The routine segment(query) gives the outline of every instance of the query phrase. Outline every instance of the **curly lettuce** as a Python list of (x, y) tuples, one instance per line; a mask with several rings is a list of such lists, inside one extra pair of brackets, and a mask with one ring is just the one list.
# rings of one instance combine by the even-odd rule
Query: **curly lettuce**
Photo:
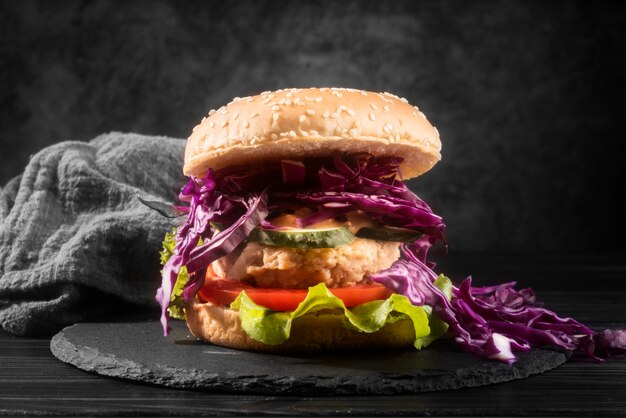
[[(384, 300), (378, 300), (362, 304), (350, 309), (346, 307), (342, 300), (331, 293), (324, 284), (321, 283), (310, 288), (305, 299), (294, 311), (284, 312), (273, 311), (257, 304), (243, 291), (239, 295), (236, 300), (231, 303), (230, 308), (239, 311), (239, 316), (243, 330), (254, 340), (271, 345), (279, 344), (289, 339), (293, 321), (300, 316), (330, 309), (343, 314), (343, 327), (357, 331), (369, 333), (376, 332), (386, 325), (404, 319), (408, 319), (412, 322), (415, 335), (414, 347), (418, 349), (425, 347), (447, 331), (447, 324), (434, 315), (430, 306), (414, 306), (405, 295), (394, 294)], [(449, 279), (441, 275), (435, 284), (446, 294), (451, 295), (452, 284)]]

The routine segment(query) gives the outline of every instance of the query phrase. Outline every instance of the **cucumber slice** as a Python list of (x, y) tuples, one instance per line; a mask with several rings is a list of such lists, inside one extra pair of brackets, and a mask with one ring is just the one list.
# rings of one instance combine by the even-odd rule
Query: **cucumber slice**
[(356, 234), (357, 237), (375, 240), (386, 241), (404, 242), (409, 243), (415, 241), (421, 237), (422, 233), (407, 229), (390, 227), (361, 227)]
[(314, 229), (300, 229), (278, 230), (253, 229), (247, 240), (258, 242), (265, 245), (285, 247), (311, 249), (312, 248), (333, 248), (349, 244), (356, 238), (346, 227), (336, 227), (338, 228)]

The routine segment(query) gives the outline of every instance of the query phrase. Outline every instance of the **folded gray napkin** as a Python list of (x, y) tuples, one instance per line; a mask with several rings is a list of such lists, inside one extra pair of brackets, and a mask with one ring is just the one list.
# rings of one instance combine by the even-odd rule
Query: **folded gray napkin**
[(45, 149), (32, 157), (23, 174), (9, 182), (0, 192), (0, 327), (18, 335), (40, 336), (51, 335), (66, 325), (100, 315), (134, 308), (147, 309), (157, 306), (153, 296), (160, 283), (159, 270), (159, 252), (164, 233), (172, 228), (174, 222), (145, 207), (137, 198), (173, 202), (184, 181), (181, 168), (185, 141), (179, 139), (118, 133), (110, 133), (96, 138), (89, 142), (63, 142)]

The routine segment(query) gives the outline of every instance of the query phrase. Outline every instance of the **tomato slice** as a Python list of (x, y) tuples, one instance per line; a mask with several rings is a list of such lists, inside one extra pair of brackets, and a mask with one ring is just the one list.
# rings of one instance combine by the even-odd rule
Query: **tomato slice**
[[(201, 301), (227, 306), (234, 301), (242, 290), (257, 304), (276, 311), (293, 311), (305, 298), (309, 289), (258, 288), (239, 282), (222, 279), (207, 280), (203, 288), (198, 292), (198, 296)], [(342, 300), (347, 307), (352, 307), (375, 300), (385, 300), (394, 292), (380, 284), (375, 283), (371, 284), (365, 284), (342, 288), (329, 288), (333, 294)]]

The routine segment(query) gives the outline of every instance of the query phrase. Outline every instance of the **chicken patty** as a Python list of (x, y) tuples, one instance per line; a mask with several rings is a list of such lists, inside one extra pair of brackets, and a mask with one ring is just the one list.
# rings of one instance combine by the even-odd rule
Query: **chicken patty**
[(358, 284), (370, 283), (369, 276), (390, 267), (400, 256), (400, 243), (357, 238), (350, 244), (335, 248), (305, 249), (269, 246), (252, 242), (247, 244), (239, 256), (233, 260), (225, 257), (215, 262), (213, 268), (218, 276), (229, 279), (251, 282), (260, 287), (287, 288), (307, 288), (323, 282), (328, 287), (346, 287)]

